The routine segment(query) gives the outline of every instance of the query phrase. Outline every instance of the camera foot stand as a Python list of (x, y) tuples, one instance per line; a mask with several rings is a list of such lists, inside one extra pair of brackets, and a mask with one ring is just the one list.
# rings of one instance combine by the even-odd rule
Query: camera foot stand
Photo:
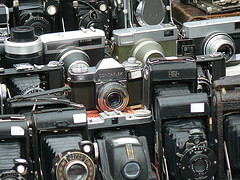
[(230, 163), (229, 159), (228, 152), (225, 140), (224, 143), (224, 148), (226, 160), (227, 166), (227, 176), (228, 180), (232, 180), (232, 176)]

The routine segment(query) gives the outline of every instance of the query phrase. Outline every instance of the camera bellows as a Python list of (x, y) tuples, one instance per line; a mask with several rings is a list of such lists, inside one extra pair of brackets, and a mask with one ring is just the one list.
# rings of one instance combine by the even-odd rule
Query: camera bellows
[(18, 94), (23, 95), (32, 93), (36, 92), (45, 91), (39, 87), (41, 82), (40, 78), (38, 74), (31, 74), (33, 75), (26, 76), (20, 77), (22, 76), (16, 77), (14, 77), (10, 78), (10, 86), (11, 90), (15, 90), (14, 95)]
[(205, 133), (205, 127), (203, 123), (200, 119), (196, 119), (183, 120), (175, 120), (167, 122), (163, 125), (164, 138), (165, 156), (166, 154), (167, 164), (170, 176), (170, 179), (205, 179), (209, 179), (214, 176), (217, 170), (217, 159), (215, 154), (208, 146), (207, 137)]
[(12, 169), (15, 166), (14, 163), (13, 159), (21, 158), (20, 142), (1, 142), (0, 145), (0, 171)]
[(42, 138), (42, 152), (43, 171), (48, 180), (51, 177), (58, 179), (94, 179), (95, 173), (95, 167), (93, 162), (91, 158), (86, 154), (80, 151), (79, 143), (82, 141), (82, 135), (78, 134), (65, 134), (63, 135), (49, 135)]
[(240, 156), (239, 152), (240, 142), (240, 123), (239, 118), (240, 120), (240, 114), (234, 114), (226, 117), (224, 129), (225, 131), (225, 140), (227, 145), (228, 153), (230, 161), (231, 169), (232, 167), (233, 171), (237, 170), (239, 173), (240, 165)]

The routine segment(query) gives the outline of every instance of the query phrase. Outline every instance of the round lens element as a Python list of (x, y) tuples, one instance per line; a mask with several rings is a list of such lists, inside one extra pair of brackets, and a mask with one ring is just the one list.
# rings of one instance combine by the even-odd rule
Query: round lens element
[(69, 167), (67, 171), (67, 176), (69, 180), (81, 180), (86, 179), (87, 175), (88, 174), (87, 169), (83, 164), (77, 163), (75, 164), (69, 164)]
[(125, 86), (120, 83), (116, 82), (108, 82), (100, 87), (98, 93), (98, 107), (100, 111), (108, 111), (117, 110), (122, 111), (127, 107), (129, 100), (129, 95), (127, 90)]
[(55, 6), (51, 5), (47, 7), (47, 13), (51, 16), (55, 15), (57, 11), (57, 8)]
[(210, 55), (216, 52), (221, 52), (225, 53), (226, 62), (228, 62), (232, 59), (234, 54), (235, 54), (235, 44), (233, 39), (232, 38), (232, 37), (225, 33), (216, 33), (214, 34), (209, 36), (205, 39), (204, 48), (203, 46), (203, 51), (204, 55)]
[(206, 172), (208, 168), (208, 164), (206, 160), (204, 159), (196, 159), (198, 160), (194, 161), (192, 165), (193, 167), (194, 172), (200, 174)]
[(115, 107), (119, 107), (117, 106), (121, 105), (122, 101), (122, 97), (120, 93), (116, 92), (112, 92), (114, 93), (110, 93), (107, 98), (107, 103), (109, 106), (114, 108)]
[(140, 175), (141, 171), (140, 165), (138, 163), (134, 162), (130, 162), (126, 164), (123, 169), (123, 175), (128, 179), (135, 179)]
[(218, 48), (218, 52), (223, 52), (225, 55), (225, 57), (227, 61), (231, 59), (234, 54), (234, 50), (233, 47), (228, 44), (224, 44), (222, 45)]

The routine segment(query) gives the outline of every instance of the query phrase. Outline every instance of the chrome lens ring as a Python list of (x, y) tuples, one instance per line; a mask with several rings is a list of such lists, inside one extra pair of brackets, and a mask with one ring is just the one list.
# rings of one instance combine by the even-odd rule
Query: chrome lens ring
[(129, 95), (127, 89), (121, 84), (117, 82), (110, 82), (105, 84), (101, 87), (100, 88), (98, 92), (98, 106), (99, 110), (104, 111), (110, 111), (115, 110), (122, 111), (127, 107), (129, 100)]
[(212, 54), (216, 52), (223, 52), (225, 53), (226, 61), (227, 62), (231, 61), (235, 52), (235, 44), (233, 39), (232, 38), (232, 37), (225, 33), (216, 33), (207, 38), (206, 42), (204, 44), (203, 51), (204, 55), (208, 55)]

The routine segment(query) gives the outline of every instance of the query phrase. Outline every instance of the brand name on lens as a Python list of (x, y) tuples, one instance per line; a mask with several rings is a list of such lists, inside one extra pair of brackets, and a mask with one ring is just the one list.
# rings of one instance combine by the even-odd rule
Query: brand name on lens
[(99, 74), (99, 78), (109, 78), (120, 77), (124, 77), (124, 73), (122, 72), (111, 72), (107, 73)]

